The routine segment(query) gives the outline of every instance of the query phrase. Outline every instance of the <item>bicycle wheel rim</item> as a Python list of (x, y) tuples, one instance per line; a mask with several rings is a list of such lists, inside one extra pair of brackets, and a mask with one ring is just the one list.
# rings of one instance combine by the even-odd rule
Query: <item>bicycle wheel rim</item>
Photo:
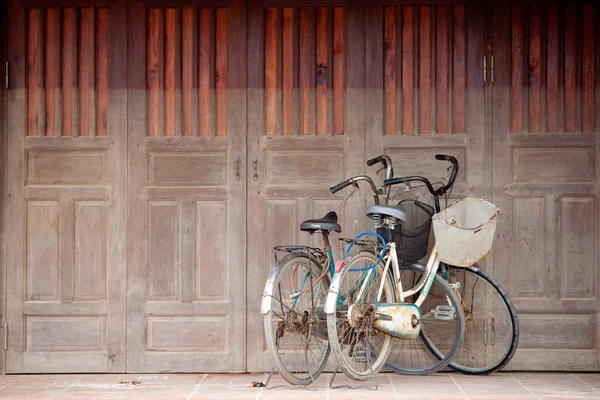
[[(323, 311), (323, 307), (329, 283), (329, 276), (325, 276), (320, 282), (314, 284), (322, 272), (320, 266), (305, 256), (292, 253), (281, 260), (279, 272), (274, 280), (274, 294), (272, 298), (271, 311), (264, 316), (264, 323), (265, 335), (268, 350), (277, 370), (292, 385), (309, 385), (319, 376), (326, 364), (330, 351), (329, 344), (327, 338), (326, 317)], [(289, 296), (293, 293), (299, 293), (304, 289), (308, 290), (294, 299)]]
[[(377, 373), (383, 366), (392, 346), (392, 337), (374, 329), (372, 325), (364, 321), (360, 323), (354, 329), (349, 322), (349, 310), (362, 310), (358, 313), (363, 313), (368, 306), (375, 303), (382, 277), (383, 265), (379, 264), (370, 269), (370, 274), (366, 268), (377, 263), (378, 258), (372, 251), (355, 249), (344, 258), (346, 267), (341, 271), (340, 288), (336, 312), (328, 315), (328, 326), (329, 340), (339, 366), (346, 375), (356, 380), (364, 380), (371, 379), (373, 373)], [(381, 301), (390, 303), (394, 302), (393, 285), (388, 273), (386, 275)], [(356, 287), (364, 284), (368, 287), (366, 294), (361, 301), (355, 302), (359, 292)]]
[(473, 269), (469, 268), (449, 267), (448, 272), (450, 283), (458, 282), (460, 286), (458, 290), (461, 294), (461, 301), (465, 315), (465, 337), (463, 345), (449, 366), (458, 371), (469, 374), (489, 374), (502, 368), (511, 360), (518, 345), (518, 339), (519, 335), (517, 314), (507, 295), (494, 279), (479, 268)]
[[(394, 348), (388, 359), (386, 366), (397, 372), (409, 375), (427, 375), (438, 371), (448, 365), (459, 350), (464, 334), (464, 315), (458, 299), (452, 289), (440, 276), (436, 275), (428, 295), (421, 307), (421, 332), (417, 338), (410, 340), (395, 340)], [(419, 281), (420, 277), (425, 273), (423, 269), (413, 266), (409, 266), (401, 270), (402, 287), (409, 288)], [(416, 301), (420, 292), (404, 300), (408, 303)], [(443, 312), (449, 304), (454, 313), (453, 315), (448, 315)]]

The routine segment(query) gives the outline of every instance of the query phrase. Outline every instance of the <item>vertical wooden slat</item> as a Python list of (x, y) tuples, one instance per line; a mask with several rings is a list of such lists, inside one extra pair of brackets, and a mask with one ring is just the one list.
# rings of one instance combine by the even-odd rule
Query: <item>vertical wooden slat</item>
[[(573, 132), (576, 130), (577, 80), (577, 36), (576, 31), (577, 27), (575, 23), (565, 23), (565, 61), (564, 72), (565, 76), (564, 93), (564, 130), (567, 132)], [(576, 8), (577, 4), (566, 4), (566, 21), (576, 21), (577, 15)]]
[(453, 5), (453, 12), (454, 17), (453, 24), (453, 77), (452, 92), (453, 96), (452, 105), (452, 115), (453, 127), (452, 129), (454, 133), (465, 133), (465, 101), (466, 79), (466, 42), (465, 7), (462, 5)]
[(108, 60), (109, 56), (108, 51), (108, 9), (104, 8), (100, 8), (97, 12), (96, 31), (96, 116), (95, 120), (96, 124), (96, 135), (101, 136), (107, 136), (107, 131), (108, 84)]
[(431, 6), (420, 6), (419, 9), (419, 133), (430, 133), (430, 103), (431, 81)]
[(317, 117), (316, 126), (317, 135), (323, 135), (327, 134), (327, 103), (328, 81), (328, 9), (324, 7), (318, 7), (316, 11), (316, 119)]
[(436, 93), (435, 97), (436, 101), (436, 133), (448, 133), (448, 86), (449, 64), (449, 10), (447, 5), (441, 5), (436, 7)]
[(165, 69), (164, 78), (165, 136), (176, 136), (176, 100), (175, 95), (176, 77), (177, 55), (176, 26), (177, 10), (174, 8), (166, 8), (165, 11), (164, 33), (165, 37), (164, 62)]
[(346, 61), (346, 15), (345, 8), (341, 7), (335, 7), (333, 11), (333, 99), (334, 135), (339, 135), (344, 133), (345, 109)]
[(585, 4), (583, 7), (583, 37), (582, 56), (583, 60), (582, 73), (582, 81), (581, 85), (582, 97), (581, 101), (582, 113), (581, 121), (582, 127), (582, 132), (595, 132), (595, 120), (594, 116), (595, 108), (595, 98), (594, 94), (595, 86), (595, 43), (594, 20), (594, 4)]
[(397, 79), (396, 75), (397, 67), (397, 41), (396, 18), (396, 7), (386, 7), (384, 13), (384, 84), (385, 118), (385, 126), (384, 135), (396, 135), (396, 110), (397, 106), (396, 101)]
[(282, 135), (293, 135), (293, 97), (294, 75), (294, 65), (295, 61), (294, 56), (294, 9), (290, 7), (286, 7), (281, 11), (283, 12), (282, 19)]
[(540, 88), (541, 84), (541, 31), (540, 8), (540, 4), (531, 4), (530, 9), (529, 47), (529, 111), (529, 132), (540, 132), (540, 116), (541, 92)]
[(181, 64), (181, 82), (182, 100), (181, 104), (182, 118), (182, 136), (193, 136), (193, 117), (194, 113), (193, 94), (193, 73), (194, 39), (193, 35), (194, 23), (194, 10), (190, 8), (183, 8), (182, 13)]
[(92, 34), (93, 22), (93, 8), (81, 8), (80, 18), (79, 45), (79, 127), (78, 136), (90, 136), (90, 119), (91, 115), (90, 104), (92, 77), (92, 68), (94, 53), (92, 44), (93, 42)]
[(313, 27), (311, 8), (307, 7), (301, 7), (299, 13), (299, 79), (300, 96), (299, 107), (299, 125), (300, 135), (306, 135), (310, 134), (310, 126), (311, 106), (310, 97), (312, 77), (311, 71), (312, 71), (311, 43)]
[(45, 34), (45, 59), (44, 74), (45, 96), (45, 136), (56, 136), (56, 111), (57, 77), (56, 73), (58, 65), (57, 63), (58, 55), (58, 11), (55, 7), (46, 9)]
[(523, 58), (524, 45), (523, 40), (523, 4), (512, 4), (512, 29), (511, 60), (511, 132), (523, 132), (523, 84), (524, 83)]
[(202, 8), (199, 12), (199, 57), (198, 64), (199, 71), (198, 94), (199, 118), (198, 127), (200, 136), (210, 136), (211, 98), (211, 90), (210, 67), (211, 63), (210, 40), (210, 8)]
[(148, 136), (159, 136), (159, 86), (160, 82), (159, 63), (159, 10), (155, 8), (148, 10), (147, 33), (147, 93), (148, 103), (147, 107), (148, 117)]
[(558, 132), (558, 115), (559, 111), (558, 107), (559, 68), (558, 45), (559, 47), (558, 34), (558, 5), (551, 3), (548, 7), (547, 32), (547, 72), (546, 79), (547, 83), (546, 88), (546, 132)]
[(275, 135), (277, 130), (277, 35), (278, 13), (277, 8), (269, 8), (266, 10), (265, 23), (265, 119), (265, 130), (267, 135)]
[(40, 8), (33, 8), (28, 10), (27, 45), (27, 135), (36, 137), (39, 133), (38, 123), (39, 119), (40, 79), (39, 74), (40, 62), (39, 58), (41, 41), (40, 28)]
[(402, 9), (403, 20), (402, 29), (402, 134), (412, 134), (414, 129), (413, 119), (414, 107), (414, 8), (409, 6)]
[(218, 8), (215, 12), (215, 132), (216, 136), (227, 136), (227, 99), (228, 65), (227, 12), (227, 8)]
[(61, 49), (62, 53), (61, 72), (61, 105), (62, 115), (61, 119), (62, 123), (61, 136), (72, 136), (73, 122), (73, 98), (74, 60), (73, 56), (74, 52), (74, 29), (73, 8), (65, 8), (63, 12), (61, 29), (62, 27)]

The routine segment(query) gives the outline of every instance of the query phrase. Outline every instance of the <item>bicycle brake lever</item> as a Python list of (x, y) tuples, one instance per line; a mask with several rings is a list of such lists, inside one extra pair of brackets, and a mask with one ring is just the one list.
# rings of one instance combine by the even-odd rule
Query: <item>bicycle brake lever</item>
[(355, 189), (351, 191), (349, 195), (348, 195), (344, 201), (344, 204), (345, 206), (350, 197), (354, 195), (354, 194), (359, 190)]
[(378, 175), (380, 171), (388, 169), (385, 167), (384, 167), (380, 168), (380, 169), (376, 171), (376, 175)]

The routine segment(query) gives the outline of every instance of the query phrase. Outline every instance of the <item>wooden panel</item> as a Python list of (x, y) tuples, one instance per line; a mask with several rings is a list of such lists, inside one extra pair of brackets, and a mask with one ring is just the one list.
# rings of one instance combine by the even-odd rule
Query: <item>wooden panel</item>
[(294, 132), (293, 120), (294, 114), (294, 67), (296, 63), (294, 48), (294, 9), (290, 7), (284, 7), (282, 11), (282, 64), (282, 135), (292, 135)]
[(529, 132), (535, 133), (540, 132), (541, 94), (541, 75), (542, 71), (541, 56), (541, 25), (540, 4), (532, 4), (530, 7), (529, 45), (529, 91), (528, 95), (529, 103)]
[(93, 34), (94, 22), (94, 9), (90, 8), (82, 8), (79, 15), (80, 16), (78, 38), (79, 42), (78, 65), (78, 78), (79, 116), (78, 135), (83, 136), (91, 136), (91, 130), (90, 121), (93, 114), (91, 111), (92, 105), (92, 88), (94, 72), (94, 38)]
[(228, 40), (227, 9), (221, 8), (215, 9), (215, 73), (215, 136), (227, 136), (228, 122), (228, 99), (227, 95), (228, 81)]
[(594, 31), (595, 17), (593, 4), (585, 4), (583, 7), (583, 15), (582, 62), (581, 95), (581, 106), (582, 110), (581, 123), (581, 132), (595, 132), (595, 116), (596, 112), (595, 103), (595, 86), (596, 82), (595, 69), (595, 62), (596, 58), (595, 49), (595, 40), (596, 36)]
[(95, 60), (96, 64), (95, 73), (96, 85), (95, 120), (96, 124), (95, 129), (96, 136), (106, 136), (108, 125), (107, 115), (108, 99), (108, 73), (109, 75), (108, 62), (109, 57), (108, 48), (108, 9), (101, 8), (97, 10), (96, 18), (96, 34), (95, 38), (96, 48), (96, 53)]
[(215, 202), (197, 201), (195, 210), (196, 220), (195, 226), (196, 234), (195, 242), (196, 246), (196, 259), (195, 264), (197, 272), (196, 277), (196, 289), (194, 300), (213, 300), (226, 299), (228, 292), (226, 276), (227, 270), (221, 267), (227, 265), (227, 204), (222, 201)]
[(414, 26), (414, 11), (413, 7), (403, 7), (402, 12), (402, 77), (402, 134), (412, 134), (414, 129), (413, 117), (414, 107), (414, 65), (415, 61)]
[(449, 6), (440, 5), (436, 7), (436, 36), (435, 40), (436, 44), (436, 92), (435, 96), (436, 104), (436, 110), (435, 114), (436, 122), (436, 133), (448, 133), (448, 114), (449, 86), (448, 82), (449, 68), (449, 39), (450, 35), (449, 26)]
[(453, 5), (454, 18), (453, 23), (453, 64), (452, 69), (453, 73), (452, 94), (453, 98), (452, 111), (453, 133), (465, 133), (466, 103), (466, 78), (467, 74), (466, 67), (466, 32), (465, 7), (461, 5)]
[(61, 114), (62, 125), (61, 136), (73, 136), (73, 104), (74, 98), (73, 93), (75, 84), (74, 67), (74, 56), (75, 52), (74, 48), (75, 42), (74, 22), (73, 9), (66, 8), (62, 10), (61, 40), (62, 42), (61, 49), (61, 97), (62, 101), (61, 104), (62, 116)]
[(545, 224), (546, 206), (543, 198), (512, 198), (512, 229), (514, 256), (512, 271), (515, 281), (515, 295), (523, 297), (545, 297), (547, 288), (546, 253), (546, 228)]
[(199, 105), (199, 136), (211, 136), (211, 114), (212, 110), (211, 103), (211, 78), (212, 74), (211, 67), (211, 63), (213, 48), (211, 45), (211, 18), (210, 9), (206, 8), (199, 9), (199, 68), (199, 93), (198, 97)]
[(397, 41), (396, 18), (396, 8), (392, 7), (386, 7), (384, 13), (384, 91), (385, 113), (385, 126), (384, 133), (387, 135), (395, 135), (397, 119), (396, 115), (397, 103), (396, 99), (397, 83), (397, 72), (398, 68), (397, 61)]
[(344, 133), (345, 109), (345, 91), (346, 55), (346, 15), (345, 8), (339, 7), (333, 8), (333, 120), (333, 135), (339, 135)]
[(558, 5), (552, 4), (548, 6), (547, 33), (547, 57), (546, 112), (546, 128), (547, 132), (558, 132), (559, 102), (559, 44)]
[(324, 7), (317, 7), (316, 12), (316, 103), (316, 131), (317, 135), (323, 135), (327, 134), (328, 120), (328, 104), (327, 100), (329, 81), (329, 63), (328, 54), (329, 50), (328, 43), (328, 9)]
[(59, 70), (58, 66), (59, 26), (59, 13), (57, 9), (53, 8), (46, 9), (45, 24), (45, 50), (44, 54), (45, 58), (44, 65), (45, 107), (45, 125), (44, 130), (46, 136), (56, 136), (56, 110), (57, 88), (58, 77), (57, 73)]
[(226, 185), (226, 154), (221, 152), (217, 153), (205, 152), (196, 153), (180, 152), (153, 152), (149, 154), (149, 184), (160, 186), (201, 186)]
[(512, 182), (547, 182), (551, 183), (564, 182), (590, 182), (594, 180), (596, 176), (595, 171), (595, 153), (594, 148), (514, 148), (512, 154)]
[(69, 185), (77, 184), (84, 185), (90, 185), (105, 184), (107, 180), (107, 155), (105, 152), (89, 151), (61, 151), (42, 150), (27, 152), (28, 156), (28, 183), (34, 185), (58, 185), (62, 184)]
[(265, 115), (266, 119), (265, 124), (265, 133), (268, 135), (275, 135), (277, 132), (277, 116), (278, 112), (277, 99), (277, 42), (278, 10), (275, 8), (270, 8), (266, 10), (265, 23)]
[(147, 335), (148, 339), (147, 350), (152, 351), (170, 351), (199, 352), (222, 351), (226, 349), (227, 327), (227, 321), (225, 317), (221, 316), (214, 316), (210, 317), (176, 317), (172, 318), (156, 317), (151, 317), (147, 318)]
[(40, 33), (41, 25), (40, 9), (36, 8), (28, 9), (27, 16), (27, 72), (27, 136), (36, 136), (40, 133), (38, 124), (39, 116), (40, 88), (40, 59), (42, 38)]
[[(107, 202), (76, 201), (74, 209), (74, 258), (75, 262), (74, 269), (74, 300), (86, 301), (106, 299), (107, 259), (107, 233), (106, 229), (107, 219)], [(70, 237), (63, 237), (62, 240), (70, 240)]]
[(194, 120), (195, 116), (194, 111), (194, 56), (196, 56), (195, 47), (198, 43), (194, 40), (195, 20), (194, 10), (190, 8), (184, 8), (182, 11), (181, 34), (181, 129), (182, 136), (194, 136)]
[[(332, 182), (338, 182), (345, 178), (341, 174), (344, 164), (344, 159), (343, 154), (337, 151), (315, 150), (309, 151), (276, 151), (274, 150), (266, 152), (266, 181), (270, 185), (328, 185)], [(318, 170), (306, 167), (319, 164)]]
[(311, 115), (313, 115), (313, 110), (311, 107), (311, 90), (314, 86), (314, 74), (311, 74), (313, 62), (312, 42), (313, 38), (313, 26), (312, 9), (307, 7), (301, 7), (299, 13), (299, 55), (298, 59), (299, 77), (300, 99), (299, 103), (300, 135), (308, 135), (313, 131), (311, 127)]
[(58, 301), (59, 257), (59, 233), (58, 226), (59, 222), (58, 201), (28, 201), (27, 206), (26, 239), (26, 299), (31, 301), (50, 300)]
[(419, 133), (424, 134), (430, 133), (430, 114), (431, 78), (431, 59), (432, 55), (431, 48), (431, 24), (431, 6), (420, 6), (419, 9)]
[(510, 90), (511, 102), (510, 114), (511, 122), (511, 132), (523, 132), (523, 106), (524, 102), (523, 97), (524, 71), (524, 34), (523, 29), (524, 7), (522, 4), (512, 4), (512, 33), (511, 56), (511, 92)]
[(265, 226), (269, 226), (270, 228), (266, 235), (265, 246), (263, 256), (265, 261), (264, 272), (265, 279), (270, 272), (273, 264), (274, 266), (273, 247), (278, 246), (292, 244), (298, 244), (298, 205), (296, 199), (271, 199), (267, 198), (265, 201)]
[(150, 201), (147, 206), (148, 219), (147, 278), (147, 300), (177, 300), (179, 293), (180, 245), (181, 237), (180, 224), (181, 218), (179, 202), (174, 201), (170, 202)]
[(146, 77), (147, 91), (147, 116), (148, 136), (159, 136), (159, 95), (160, 85), (159, 56), (159, 23), (160, 11), (157, 9), (149, 9), (147, 16), (147, 47), (146, 51), (147, 65)]
[(597, 228), (598, 215), (594, 198), (562, 198), (561, 203), (561, 222), (560, 226), (561, 242), (561, 294), (563, 298), (596, 298), (597, 294), (596, 282), (597, 274), (595, 263), (597, 259), (595, 252), (595, 239), (597, 235)]
[(597, 318), (595, 314), (569, 315), (571, 314), (525, 314), (519, 314), (520, 335), (519, 342), (519, 348), (530, 349), (528, 348), (551, 349), (593, 349), (596, 343), (596, 338), (598, 333), (596, 323)]
[(177, 9), (171, 8), (164, 8), (165, 17), (164, 26), (164, 118), (164, 136), (177, 136), (176, 127), (176, 119), (177, 115), (175, 90), (177, 83), (177, 73), (178, 59), (179, 55), (177, 49)]
[[(575, 132), (576, 128), (577, 91), (577, 23), (569, 23), (565, 25), (564, 43), (565, 49), (564, 72), (564, 128), (565, 132)], [(565, 21), (577, 21), (577, 14), (576, 9), (577, 5), (567, 3)]]
[(104, 317), (91, 317), (79, 316), (62, 317), (50, 316), (31, 316), (26, 318), (25, 322), (26, 336), (26, 347), (27, 351), (99, 351), (104, 350), (106, 342), (106, 321)]

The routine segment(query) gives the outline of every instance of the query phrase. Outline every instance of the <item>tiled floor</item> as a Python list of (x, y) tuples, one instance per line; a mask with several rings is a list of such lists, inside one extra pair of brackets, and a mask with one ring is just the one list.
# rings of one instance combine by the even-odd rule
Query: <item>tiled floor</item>
[[(438, 373), (431, 376), (414, 377), (385, 373), (377, 375), (378, 390), (341, 388), (329, 388), (330, 374), (324, 374), (318, 379), (316, 392), (307, 388), (289, 386), (276, 374), (271, 381), (268, 389), (248, 386), (253, 382), (263, 382), (266, 375), (248, 374), (169, 374), (147, 375), (14, 375), (0, 376), (0, 400), (7, 399), (80, 399), (87, 400), (110, 399), (134, 399), (138, 400), (163, 399), (341, 399), (457, 400), (493, 399), (504, 400), (547, 400), (586, 399), (600, 400), (600, 373), (529, 373), (502, 372), (489, 376), (476, 377), (452, 373)], [(339, 374), (333, 385), (356, 385), (356, 383)]]

